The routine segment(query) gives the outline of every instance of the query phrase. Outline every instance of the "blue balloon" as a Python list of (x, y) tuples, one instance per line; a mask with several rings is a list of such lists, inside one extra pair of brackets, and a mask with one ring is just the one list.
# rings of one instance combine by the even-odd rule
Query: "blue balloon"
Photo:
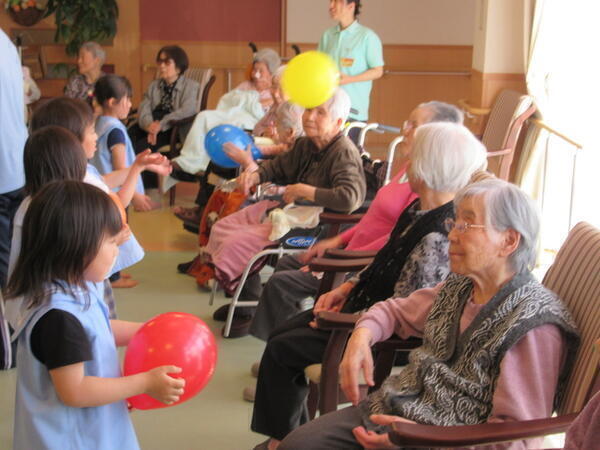
[(263, 158), (260, 150), (255, 146), (251, 137), (241, 129), (232, 125), (224, 124), (212, 128), (207, 134), (205, 138), (205, 148), (213, 163), (225, 168), (234, 168), (240, 165), (228, 157), (223, 148), (223, 144), (229, 142), (244, 150), (249, 144), (252, 146), (251, 151), (253, 159)]

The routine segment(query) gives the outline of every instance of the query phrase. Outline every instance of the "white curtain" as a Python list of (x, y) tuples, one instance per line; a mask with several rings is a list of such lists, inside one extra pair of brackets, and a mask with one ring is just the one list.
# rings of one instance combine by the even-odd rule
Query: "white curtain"
[[(581, 219), (600, 225), (600, 208), (596, 207), (600, 183), (600, 148), (597, 128), (600, 99), (600, 28), (597, 23), (600, 18), (600, 2), (587, 0), (536, 0), (534, 9), (530, 35), (526, 77), (528, 92), (534, 97), (538, 110), (537, 116), (554, 129), (583, 145), (583, 150), (578, 150), (564, 140), (534, 126), (530, 127), (525, 146), (517, 171), (517, 182), (538, 200), (543, 210), (542, 248), (556, 249), (571, 226)], [(525, 16), (530, 7), (529, 0), (524, 0)]]

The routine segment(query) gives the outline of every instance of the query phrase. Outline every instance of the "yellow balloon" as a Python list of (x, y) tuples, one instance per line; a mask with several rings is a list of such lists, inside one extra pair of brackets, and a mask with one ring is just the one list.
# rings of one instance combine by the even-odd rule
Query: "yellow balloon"
[(316, 51), (309, 51), (295, 56), (288, 64), (284, 72), (281, 82), (283, 90), (291, 101), (306, 108), (313, 108), (326, 102), (333, 94), (336, 88), (339, 84), (339, 72), (334, 61), (327, 54)]

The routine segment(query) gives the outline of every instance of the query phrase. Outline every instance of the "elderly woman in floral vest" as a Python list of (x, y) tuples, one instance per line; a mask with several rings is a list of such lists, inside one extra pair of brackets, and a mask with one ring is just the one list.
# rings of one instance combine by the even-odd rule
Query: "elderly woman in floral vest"
[[(569, 313), (555, 294), (544, 288), (529, 272), (534, 263), (539, 223), (538, 214), (531, 200), (518, 187), (499, 180), (487, 180), (468, 186), (455, 196), (456, 220), (447, 220), (451, 275), (436, 287), (418, 290), (405, 298), (392, 298), (374, 305), (359, 320), (348, 344), (341, 366), (342, 388), (354, 406), (325, 415), (295, 430), (280, 444), (279, 449), (310, 448), (394, 448), (387, 435), (387, 426), (395, 420), (445, 426), (532, 419), (550, 416), (561, 392), (578, 343), (578, 332)], [(373, 377), (372, 345), (390, 337), (394, 332), (404, 339), (414, 335), (423, 339), (423, 345), (410, 353), (408, 365), (398, 374), (390, 376), (378, 390), (359, 402), (358, 385), (361, 370), (371, 385)], [(522, 441), (493, 448), (540, 448), (538, 442)]]

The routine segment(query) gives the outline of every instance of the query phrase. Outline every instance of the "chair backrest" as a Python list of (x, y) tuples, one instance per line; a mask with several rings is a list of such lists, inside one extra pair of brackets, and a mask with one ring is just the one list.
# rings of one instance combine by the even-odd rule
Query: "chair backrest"
[(488, 157), (493, 158), (499, 158), (496, 163), (496, 171), (498, 176), (503, 179), (508, 180), (511, 165), (516, 145), (524, 122), (528, 118), (535, 112), (535, 108), (532, 97), (512, 90), (503, 90), (498, 96), (492, 108), (482, 137), (482, 141), (489, 153)]
[(593, 350), (594, 342), (600, 337), (600, 230), (582, 221), (573, 228), (559, 251), (553, 264), (545, 275), (543, 282), (544, 286), (556, 293), (564, 302), (570, 311), (581, 332), (581, 344), (567, 386), (565, 395), (559, 409), (559, 414), (565, 414), (580, 411), (590, 397), (592, 386), (598, 373), (599, 354)]
[(205, 90), (210, 90), (210, 88), (214, 82), (214, 78), (211, 84), (211, 79), (213, 76), (213, 70), (210, 68), (206, 68), (190, 67), (185, 71), (185, 76), (188, 78), (198, 82), (200, 86), (198, 100), (198, 110), (200, 111), (206, 108), (206, 105), (202, 105), (203, 98), (209, 95), (204, 96)]

